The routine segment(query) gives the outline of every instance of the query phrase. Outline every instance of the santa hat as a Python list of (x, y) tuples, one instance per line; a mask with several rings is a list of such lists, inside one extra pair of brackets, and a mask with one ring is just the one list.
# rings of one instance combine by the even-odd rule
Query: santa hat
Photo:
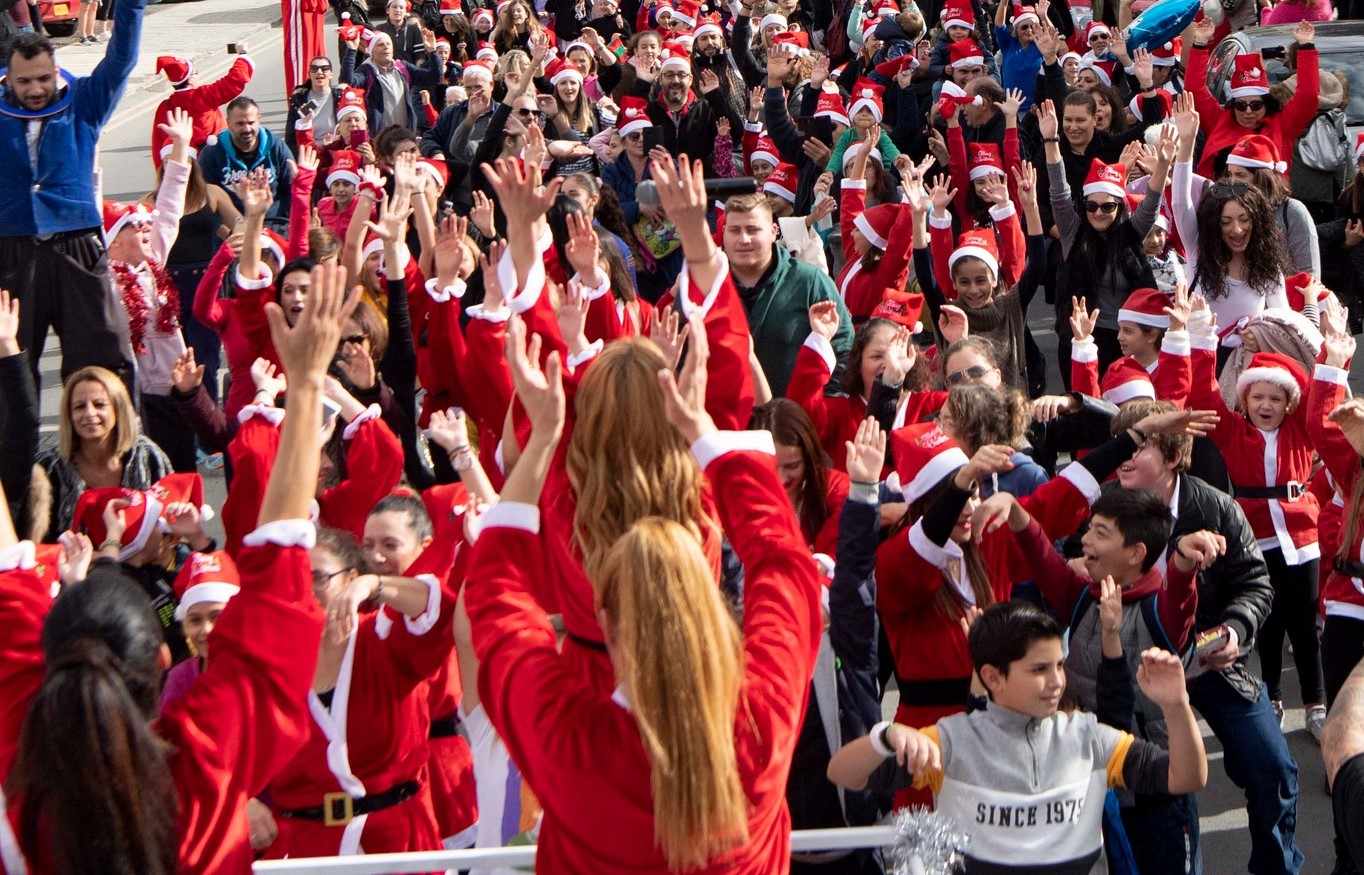
[(948, 67), (952, 69), (967, 67), (984, 66), (985, 62), (984, 54), (980, 46), (973, 39), (967, 38), (950, 44), (948, 52)]
[(1086, 196), (1093, 194), (1109, 194), (1124, 201), (1126, 195), (1125, 185), (1127, 173), (1126, 165), (1120, 163), (1106, 164), (1099, 158), (1093, 158), (1082, 189), (1082, 194)]
[[(850, 165), (861, 155), (864, 148), (862, 142), (853, 142), (844, 152), (842, 163), (842, 169), (845, 175)], [(870, 151), (867, 161), (880, 161), (882, 157), (879, 149), (873, 147)]]
[(1354, 159), (1357, 163), (1364, 155), (1364, 131), (1362, 131), (1357, 135), (1353, 153)]
[(449, 174), (448, 166), (445, 160), (433, 158), (423, 158), (418, 160), (417, 165), (418, 169), (429, 175), (437, 183), (437, 191), (443, 191), (448, 184)]
[[(398, 243), (398, 264), (394, 266), (388, 265), (381, 260), (378, 272), (380, 276), (386, 279), (401, 279), (405, 274), (411, 259), (411, 254), (405, 243), (401, 239)], [(385, 241), (376, 236), (368, 241), (362, 251), (362, 264), (376, 253), (383, 253)], [(395, 267), (395, 271), (390, 275), (389, 267)]]
[(191, 607), (203, 603), (225, 603), (240, 591), (240, 577), (235, 563), (225, 551), (218, 550), (211, 553), (192, 552), (182, 566), (173, 583), (173, 588), (177, 602), (175, 620), (183, 621)]
[[(175, 147), (174, 141), (163, 144), (158, 153), (160, 158), (164, 161), (168, 159)], [(192, 147), (187, 147), (187, 158), (192, 159), (197, 158), (197, 150)]]
[(974, 229), (960, 234), (957, 246), (949, 256), (949, 271), (963, 258), (976, 258), (984, 262), (996, 279), (999, 275), (999, 257), (998, 248), (993, 231), (986, 229)]
[[(1144, 199), (1144, 193), (1128, 191), (1126, 197), (1129, 214), (1133, 214), (1141, 205)], [(1168, 233), (1170, 229), (1170, 221), (1164, 211), (1165, 207), (1163, 205), (1157, 212), (1153, 222), (1153, 227), (1157, 227)]]
[(333, 154), (332, 161), (326, 180), (327, 187), (338, 181), (348, 182), (358, 187), (361, 181), (360, 172), (362, 164), (362, 157), (358, 152), (351, 150), (339, 150)]
[(1128, 401), (1139, 398), (1155, 399), (1155, 390), (1149, 374), (1136, 360), (1129, 357), (1116, 359), (1108, 368), (1101, 382), (1101, 392), (1103, 400), (1119, 406)]
[(880, 22), (880, 17), (868, 16), (863, 20), (862, 33), (862, 39), (864, 43), (875, 35), (875, 31)]
[(1234, 146), (1226, 161), (1227, 165), (1234, 165), (1254, 169), (1270, 169), (1282, 174), (1287, 171), (1287, 163), (1281, 160), (1277, 147), (1273, 140), (1261, 134), (1251, 134), (1242, 137)]
[(772, 48), (786, 55), (799, 58), (809, 54), (809, 34), (805, 32), (792, 32), (788, 31), (775, 35), (772, 41)]
[(689, 55), (692, 53), (695, 39), (694, 33), (690, 30), (684, 31), (677, 31), (672, 34), (671, 40), (684, 47)]
[(1234, 56), (1234, 70), (1231, 78), (1229, 96), (1234, 99), (1268, 95), (1269, 91), (1269, 83), (1260, 53), (1243, 53)]
[(479, 41), (477, 50), (475, 54), (475, 60), (484, 61), (494, 64), (498, 59), (498, 53), (491, 43), (487, 41)]
[(970, 461), (967, 455), (954, 440), (944, 433), (935, 422), (912, 424), (894, 431), (891, 436), (897, 471), (905, 500), (911, 504), (921, 498)]
[(105, 200), (103, 204), (103, 220), (106, 243), (112, 243), (123, 228), (133, 224), (151, 223), (154, 215), (146, 209), (140, 202), (131, 203)]
[(365, 28), (358, 24), (352, 23), (350, 12), (343, 12), (341, 17), (337, 32), (340, 40), (347, 42), (363, 38)]
[(694, 39), (698, 39), (703, 36), (709, 34), (713, 34), (719, 36), (723, 39), (724, 35), (721, 19), (719, 13), (713, 12), (699, 18), (694, 30), (693, 35)]
[(849, 107), (848, 114), (850, 118), (854, 116), (862, 109), (866, 109), (871, 112), (876, 122), (880, 122), (883, 117), (883, 109), (882, 96), (884, 87), (868, 79), (858, 79), (853, 88), (851, 94), (853, 101)]
[(922, 294), (888, 287), (883, 293), (882, 300), (870, 315), (870, 319), (886, 319), (908, 328), (913, 334), (921, 330), (920, 318), (925, 300)]
[(902, 70), (906, 64), (910, 64), (912, 69), (917, 68), (917, 59), (911, 54), (907, 53), (875, 65), (874, 69), (876, 73), (889, 79), (893, 79)]
[(381, 42), (387, 42), (391, 47), (393, 44), (392, 39), (386, 32), (378, 30), (370, 30), (365, 33), (364, 37), (367, 53), (373, 54), (373, 50), (377, 43)]
[(1112, 34), (1111, 30), (1107, 24), (1097, 20), (1092, 20), (1086, 27), (1084, 33), (1084, 41), (1086, 45), (1090, 42), (1093, 36), (1097, 33), (1109, 36), (1111, 39)]
[(758, 29), (760, 33), (766, 30), (766, 28), (773, 26), (779, 27), (784, 31), (788, 26), (788, 22), (785, 16), (778, 12), (772, 12), (763, 16), (759, 23)]
[(1115, 61), (1098, 59), (1092, 53), (1088, 53), (1081, 59), (1080, 70), (1091, 70), (1103, 85), (1112, 87), (1113, 77), (1116, 73), (1117, 65)]
[(1295, 404), (1307, 394), (1308, 382), (1306, 372), (1297, 360), (1285, 354), (1270, 352), (1257, 352), (1252, 357), (1248, 366), (1238, 375), (1236, 385), (1238, 397), (1243, 397), (1253, 383), (1266, 382), (1284, 389), (1288, 395), (1290, 405)]
[(1152, 62), (1154, 66), (1171, 67), (1176, 65), (1182, 52), (1182, 39), (1177, 36), (1171, 40), (1151, 50)]
[(765, 161), (775, 167), (781, 163), (778, 149), (774, 141), (764, 132), (759, 136), (754, 148), (749, 157), (750, 162), (757, 160)]
[(1077, 64), (1082, 63), (1083, 59), (1079, 53), (1072, 51), (1068, 51), (1060, 57), (1059, 62), (1062, 67), (1071, 60), (1074, 60)]
[(85, 533), (97, 548), (107, 539), (108, 533), (103, 518), (103, 512), (109, 503), (117, 499), (126, 500), (129, 505), (122, 511), (125, 528), (120, 540), (118, 561), (126, 561), (144, 549), (157, 529), (164, 507), (163, 503), (148, 492), (117, 487), (86, 489), (78, 498), (72, 517), (72, 531)]
[(819, 96), (814, 117), (819, 118), (828, 118), (832, 121), (847, 127), (850, 123), (842, 96), (837, 92), (822, 91)]
[(1285, 279), (1285, 289), (1290, 308), (1299, 314), (1307, 303), (1306, 291), (1316, 280), (1312, 273), (1304, 271), (1291, 275)]
[(494, 78), (492, 66), (488, 61), (476, 58), (465, 63), (462, 69), (462, 78), (470, 76), (472, 74), (474, 78), (485, 78), (490, 84)]
[[(1173, 95), (1168, 88), (1161, 88), (1156, 90), (1154, 97), (1164, 106), (1164, 117), (1168, 119), (1172, 110)], [(1141, 106), (1145, 99), (1138, 93), (1129, 102), (1127, 108), (1138, 121), (1143, 121), (1144, 117)], [(1150, 137), (1152, 131), (1158, 132), (1161, 125), (1153, 125), (1147, 129), (1147, 136)]]
[(278, 265), (283, 266), (287, 261), (285, 254), (286, 241), (279, 233), (269, 228), (264, 228), (260, 240), (261, 246), (275, 256)]
[(563, 56), (566, 57), (572, 50), (581, 50), (587, 52), (589, 56), (593, 55), (593, 51), (592, 47), (582, 40), (573, 40), (566, 45), (563, 50)]
[(777, 165), (764, 182), (763, 191), (778, 196), (792, 204), (796, 202), (796, 190), (799, 186), (798, 170), (796, 166), (785, 162), (777, 163)]
[(873, 9), (875, 19), (891, 17), (898, 15), (901, 11), (899, 5), (893, 0), (878, 0)]
[(958, 106), (977, 105), (983, 104), (983, 98), (978, 95), (973, 97), (968, 95), (964, 89), (949, 79), (943, 81), (940, 91), (940, 104), (945, 100)]
[(157, 74), (164, 74), (172, 86), (177, 88), (187, 84), (193, 72), (193, 65), (191, 60), (175, 56), (166, 55), (157, 57), (155, 64), (155, 70)]
[(485, 8), (480, 8), (474, 14), (471, 20), (471, 25), (476, 29), (481, 21), (485, 21), (490, 28), (494, 26), (496, 20), (493, 12)]
[(463, 14), (462, 6), (453, 0), (441, 0), (439, 7), (439, 14), (442, 16), (454, 16)]
[(896, 203), (877, 204), (861, 212), (853, 221), (855, 227), (877, 249), (886, 250), (890, 233), (902, 210), (908, 208), (904, 205)]
[(671, 40), (663, 45), (663, 60), (660, 67), (660, 73), (672, 69), (690, 72), (691, 68), (690, 51), (680, 43)]
[(616, 125), (619, 134), (623, 137), (652, 126), (647, 110), (647, 103), (644, 98), (632, 95), (622, 96), (620, 103), (620, 111), (617, 117)]
[(561, 81), (573, 80), (581, 84), (583, 80), (583, 76), (577, 66), (570, 64), (563, 58), (555, 58), (547, 67), (546, 74), (551, 84), (557, 86)]
[(1164, 329), (1169, 329), (1170, 319), (1165, 310), (1169, 305), (1170, 299), (1166, 294), (1158, 290), (1149, 288), (1140, 288), (1133, 291), (1122, 304), (1118, 316), (1118, 323), (1127, 322), (1143, 326)]
[(435, 39), (435, 44), (438, 48), (442, 46), (449, 52), (451, 49), (451, 44), (448, 38), (442, 36)]
[(970, 30), (974, 29), (974, 17), (969, 6), (963, 6), (956, 3), (951, 3), (942, 9), (942, 25), (944, 29), (956, 26)]
[(994, 143), (981, 141), (968, 143), (969, 165), (969, 178), (973, 181), (987, 176), (994, 175), (1005, 176), (1000, 147)]
[(672, 12), (673, 21), (687, 28), (694, 28), (700, 15), (700, 4), (695, 0), (681, 0)]
[(1040, 19), (1035, 7), (1025, 5), (1017, 8), (1013, 21), (1013, 27), (1016, 28), (1027, 23), (1031, 23), (1035, 25), (1040, 24)]
[(353, 88), (343, 89), (336, 108), (336, 120), (339, 122), (348, 115), (354, 115), (367, 122), (368, 113), (365, 103), (365, 93), (361, 90)]

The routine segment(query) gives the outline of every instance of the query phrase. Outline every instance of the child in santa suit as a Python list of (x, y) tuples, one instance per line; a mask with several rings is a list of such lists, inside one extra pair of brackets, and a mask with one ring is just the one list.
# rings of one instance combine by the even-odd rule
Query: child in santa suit
[(192, 124), (190, 115), (182, 109), (174, 109), (159, 126), (173, 144), (165, 165), (155, 211), (148, 213), (142, 205), (106, 201), (103, 206), (105, 235), (119, 318), (135, 353), (139, 388), (142, 394), (143, 430), (166, 453), (177, 471), (195, 471), (196, 462), (193, 436), (182, 427), (170, 396), (172, 367), (186, 348), (179, 322), (180, 307), (178, 289), (163, 265), (178, 235), (190, 173)]
[(1190, 341), (1186, 325), (1189, 315), (1188, 292), (1181, 285), (1173, 298), (1156, 289), (1144, 288), (1133, 290), (1118, 312), (1118, 341), (1124, 355), (1106, 369), (1102, 387), (1098, 372), (1099, 348), (1092, 338), (1099, 311), (1086, 312), (1086, 299), (1074, 299), (1072, 315), (1071, 390), (1119, 404), (1134, 397), (1109, 384), (1121, 374), (1130, 372), (1148, 375), (1156, 397), (1182, 406), (1187, 399), (1190, 388)]
[(244, 44), (239, 44), (239, 54), (225, 74), (213, 82), (201, 85), (192, 85), (194, 70), (193, 62), (188, 59), (170, 55), (159, 56), (156, 61), (156, 73), (165, 75), (174, 90), (157, 107), (153, 115), (154, 122), (151, 137), (151, 152), (156, 168), (162, 165), (161, 149), (168, 143), (168, 137), (154, 120), (165, 119), (173, 109), (182, 109), (190, 114), (193, 128), (189, 143), (194, 149), (203, 146), (209, 136), (225, 130), (227, 126), (221, 107), (241, 94), (253, 76), (254, 64), (246, 53)]

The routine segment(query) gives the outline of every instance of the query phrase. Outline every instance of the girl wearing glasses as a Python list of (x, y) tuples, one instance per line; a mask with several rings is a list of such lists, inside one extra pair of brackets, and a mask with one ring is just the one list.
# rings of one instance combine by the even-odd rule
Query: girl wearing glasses
[(1298, 87), (1290, 101), (1281, 106), (1269, 92), (1270, 80), (1259, 53), (1236, 55), (1235, 66), (1229, 82), (1229, 101), (1225, 104), (1219, 103), (1206, 84), (1214, 24), (1205, 20), (1191, 25), (1193, 47), (1190, 55), (1187, 82), (1198, 113), (1204, 120), (1206, 139), (1196, 171), (1203, 176), (1216, 179), (1216, 170), (1230, 149), (1245, 135), (1258, 132), (1271, 139), (1286, 162), (1291, 162), (1295, 143), (1315, 117), (1320, 83), (1319, 55), (1313, 44), (1315, 30), (1310, 21), (1299, 21), (1293, 32), (1298, 47), (1297, 58)]
[(1083, 217), (1078, 213), (1063, 166), (1054, 107), (1048, 100), (1042, 107), (1038, 121), (1044, 142), (1053, 214), (1061, 239), (1061, 266), (1058, 270), (1058, 288), (1071, 296), (1084, 297), (1099, 310), (1099, 320), (1093, 334), (1098, 347), (1100, 373), (1123, 354), (1119, 341), (1119, 314), (1124, 302), (1135, 289), (1154, 287), (1155, 281), (1142, 244), (1155, 221), (1175, 147), (1172, 132), (1167, 130), (1159, 143), (1157, 160), (1146, 196), (1134, 213), (1128, 214), (1126, 193), (1127, 167), (1122, 164), (1106, 164), (1098, 158), (1093, 159), (1082, 189)]

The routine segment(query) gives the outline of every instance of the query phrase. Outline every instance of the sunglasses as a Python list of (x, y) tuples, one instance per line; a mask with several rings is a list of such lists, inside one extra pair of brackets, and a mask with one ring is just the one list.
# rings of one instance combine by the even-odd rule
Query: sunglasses
[(982, 380), (992, 369), (987, 366), (977, 364), (945, 376), (946, 385), (955, 386), (969, 382), (973, 383)]
[(1112, 202), (1102, 203), (1091, 201), (1085, 201), (1085, 207), (1086, 211), (1091, 214), (1099, 213), (1108, 214), (1116, 213), (1119, 206), (1118, 202)]
[(330, 72), (333, 67), (329, 64), (315, 64), (310, 67), (310, 72)]
[(538, 117), (540, 114), (539, 110), (522, 108), (518, 108), (512, 111), (517, 115), (523, 118), (531, 118)]
[(633, 142), (643, 140), (643, 132), (637, 131), (625, 135), (622, 139)]
[(1243, 112), (1256, 112), (1261, 111), (1265, 108), (1265, 104), (1263, 100), (1236, 100), (1231, 103), (1235, 110)]
[(1090, 44), (1101, 41), (1108, 41), (1112, 38), (1107, 34), (1093, 34), (1088, 41)]
[(360, 345), (366, 342), (369, 338), (364, 334), (354, 334), (356, 335), (343, 336), (340, 340), (340, 345), (344, 346), (348, 344)]

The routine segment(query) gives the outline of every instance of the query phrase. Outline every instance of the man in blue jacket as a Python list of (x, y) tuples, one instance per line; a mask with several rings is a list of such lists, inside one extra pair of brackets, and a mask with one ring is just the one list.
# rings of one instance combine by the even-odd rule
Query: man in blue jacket
[(274, 199), (266, 219), (273, 224), (282, 224), (288, 217), (290, 188), (296, 168), (292, 154), (282, 139), (261, 125), (259, 105), (251, 97), (239, 96), (226, 106), (227, 129), (217, 134), (216, 141), (202, 148), (197, 160), (205, 180), (223, 187), (228, 192), (237, 208), (242, 211), (243, 206), (236, 193), (236, 184), (248, 174), (261, 168), (266, 174)]
[(118, 373), (133, 390), (133, 357), (127, 336), (119, 328), (102, 231), (102, 213), (95, 197), (95, 150), (101, 129), (113, 113), (136, 61), (146, 0), (122, 0), (116, 5), (114, 34), (103, 58), (90, 76), (79, 78), (57, 67), (54, 45), (43, 35), (23, 32), (15, 37), (0, 99), (0, 275), (0, 285), (19, 296), (21, 303), (21, 340), (36, 375), (49, 325), (58, 333), (63, 351), (62, 377), (86, 365), (101, 365)]

